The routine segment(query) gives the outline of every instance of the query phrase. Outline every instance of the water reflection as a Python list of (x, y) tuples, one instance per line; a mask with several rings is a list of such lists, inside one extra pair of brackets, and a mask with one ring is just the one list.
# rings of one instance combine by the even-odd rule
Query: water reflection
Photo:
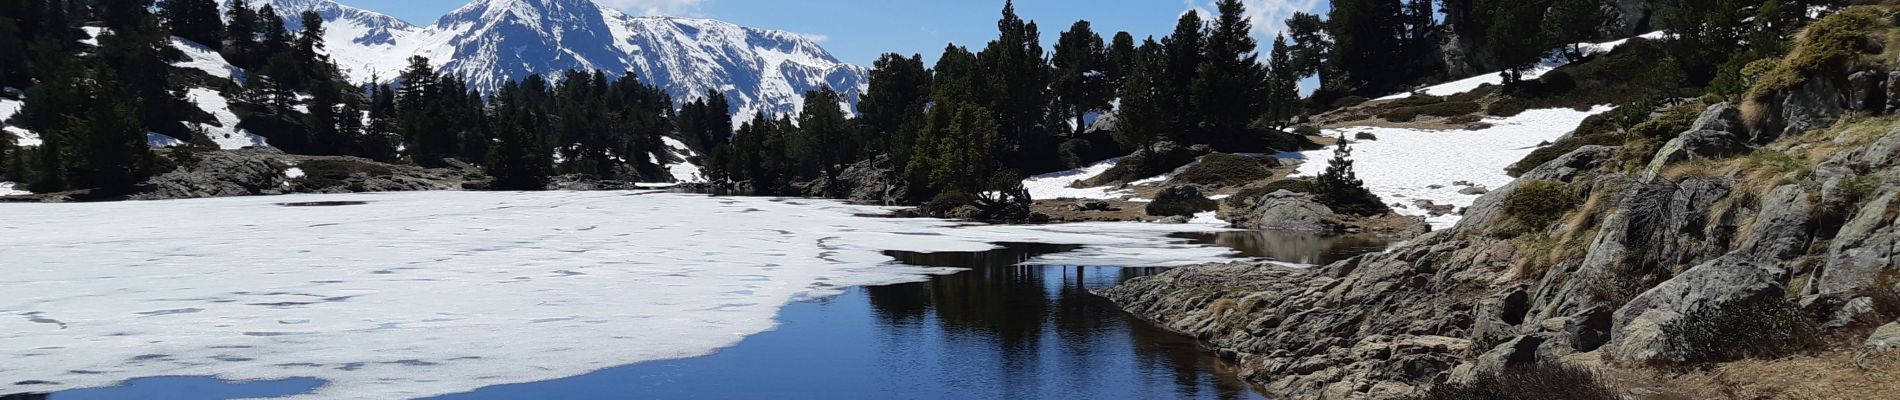
[(1133, 318), (1087, 290), (1158, 272), (1162, 269), (1015, 265), (1036, 255), (1071, 250), (1072, 246), (1007, 243), (1003, 249), (973, 253), (887, 253), (901, 262), (915, 265), (971, 267), (970, 271), (935, 278), (927, 282), (852, 289), (842, 296), (789, 305), (781, 311), (779, 329), (749, 337), (734, 347), (704, 357), (630, 365), (554, 381), (496, 386), (443, 399), (725, 398), (876, 398), (1145, 399), (1150, 398), (1261, 399), (1217, 358), (1208, 354), (1189, 338), (1164, 331)]
[[(967, 267), (968, 271), (909, 284), (854, 288), (837, 297), (790, 304), (780, 311), (778, 329), (748, 337), (735, 346), (704, 357), (633, 364), (551, 381), (494, 386), (441, 399), (762, 398), (1255, 399), (1264, 398), (1236, 377), (1232, 366), (1203, 350), (1193, 339), (1162, 330), (1129, 315), (1087, 291), (1160, 272), (1160, 268), (1016, 265), (1038, 255), (1074, 250), (1075, 246), (1010, 243), (997, 250), (971, 253), (886, 253), (902, 264)], [(1246, 256), (1309, 264), (1321, 264), (1384, 248), (1390, 242), (1374, 237), (1322, 237), (1266, 231), (1175, 235), (1193, 242), (1235, 248)], [(114, 388), (78, 390), (16, 398), (23, 400), (107, 398), (173, 399), (220, 398), (237, 386), (217, 385), (213, 378), (153, 378)], [(304, 393), (321, 382), (298, 381), (285, 392), (244, 393), (253, 398)], [(174, 390), (196, 381), (199, 392)]]
[(1363, 254), (1382, 251), (1394, 244), (1394, 240), (1370, 234), (1327, 236), (1310, 233), (1275, 231), (1234, 231), (1226, 232), (1181, 233), (1169, 236), (1174, 238), (1187, 239), (1196, 244), (1215, 245), (1231, 248), (1241, 252), (1244, 257), (1262, 258), (1291, 263), (1311, 265), (1324, 265)]

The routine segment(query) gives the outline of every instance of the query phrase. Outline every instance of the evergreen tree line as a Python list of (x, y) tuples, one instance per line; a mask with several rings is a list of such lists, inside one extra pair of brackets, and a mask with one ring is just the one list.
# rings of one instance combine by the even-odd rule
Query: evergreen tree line
[[(169, 33), (153, 13), (149, 0), (13, 0), (0, 5), (0, 86), (11, 88), (0, 96), (29, 99), (8, 125), (37, 132), (43, 142), (35, 149), (18, 148), (9, 134), (0, 143), (0, 177), (26, 182), (35, 190), (62, 190), (70, 188), (100, 188), (120, 190), (142, 181), (154, 171), (154, 159), (147, 147), (148, 132), (182, 136), (189, 130), (173, 116), (187, 107), (168, 73), (169, 65), (183, 56), (169, 45)], [(98, 32), (88, 44), (89, 34), (81, 27), (92, 27)], [(26, 87), (24, 94), (11, 91)]]
[[(863, 161), (882, 162), (899, 172), (904, 198), (920, 203), (946, 194), (999, 203), (1018, 203), (1020, 176), (1060, 170), (1128, 151), (1153, 148), (1157, 143), (1206, 144), (1229, 151), (1264, 151), (1306, 108), (1298, 93), (1295, 48), (1284, 38), (1278, 39), (1264, 63), (1244, 6), (1239, 0), (1218, 1), (1218, 17), (1208, 22), (1195, 13), (1184, 13), (1172, 35), (1136, 42), (1134, 35), (1121, 31), (1105, 41), (1088, 21), (1078, 21), (1059, 34), (1051, 55), (1045, 53), (1038, 24), (1018, 17), (1011, 1), (1006, 3), (998, 23), (998, 36), (978, 51), (950, 44), (931, 67), (918, 55), (885, 54), (874, 65), (854, 118), (843, 115), (839, 93), (826, 89), (809, 92), (799, 116), (756, 115), (740, 126), (733, 140), (717, 143), (709, 152), (709, 171), (717, 182), (749, 188), (758, 194), (798, 194), (791, 183), (838, 176), (844, 166)], [(1116, 119), (1112, 137), (1089, 129), (1090, 116), (1113, 114)]]
[[(498, 188), (539, 190), (553, 174), (579, 174), (609, 179), (658, 179), (661, 175), (655, 154), (666, 154), (661, 138), (685, 127), (680, 136), (698, 144), (729, 140), (732, 131), (724, 95), (712, 94), (676, 114), (670, 95), (629, 75), (618, 77), (572, 71), (557, 76), (558, 84), (538, 76), (509, 84), (492, 95), (477, 93), (464, 80), (435, 72), (428, 60), (417, 57), (392, 81), (360, 87), (350, 84), (323, 51), (324, 21), (314, 13), (301, 13), (295, 33), (271, 5), (253, 8), (245, 1), (232, 1), (222, 15), (215, 0), (22, 0), (0, 3), (0, 41), (0, 86), (26, 89), (24, 93), (0, 94), (27, 101), (22, 111), (7, 124), (39, 133), (43, 142), (38, 148), (18, 148), (9, 134), (0, 137), (0, 179), (28, 182), (34, 191), (81, 189), (129, 190), (159, 169), (146, 141), (148, 132), (189, 139), (192, 148), (213, 146), (203, 129), (192, 128), (213, 121), (182, 99), (186, 81), (223, 89), (241, 122), (234, 128), (264, 136), (273, 146), (293, 154), (350, 155), (385, 161), (440, 166), (462, 163), (480, 165), (497, 177)], [(245, 73), (239, 85), (220, 85), (197, 71), (171, 68), (184, 57), (169, 43), (172, 35), (217, 51)], [(98, 28), (97, 46), (86, 44), (86, 27)]]

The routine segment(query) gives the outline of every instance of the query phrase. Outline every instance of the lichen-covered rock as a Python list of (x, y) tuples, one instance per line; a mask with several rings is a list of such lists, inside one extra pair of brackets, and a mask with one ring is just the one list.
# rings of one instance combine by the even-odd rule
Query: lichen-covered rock
[(1780, 138), (1793, 136), (1809, 130), (1825, 127), (1837, 120), (1846, 110), (1844, 91), (1839, 88), (1830, 79), (1809, 79), (1780, 95), (1778, 119), (1780, 130), (1764, 129), (1757, 133), (1750, 141), (1757, 144), (1768, 143)]
[(1740, 110), (1729, 103), (1724, 102), (1713, 105), (1704, 110), (1686, 131), (1692, 132), (1697, 131), (1714, 131), (1740, 135), (1745, 133)]
[(1225, 217), (1233, 226), (1246, 229), (1318, 232), (1334, 232), (1345, 226), (1344, 218), (1322, 203), (1314, 195), (1280, 190), (1262, 196), (1254, 202), (1251, 208), (1229, 213)]

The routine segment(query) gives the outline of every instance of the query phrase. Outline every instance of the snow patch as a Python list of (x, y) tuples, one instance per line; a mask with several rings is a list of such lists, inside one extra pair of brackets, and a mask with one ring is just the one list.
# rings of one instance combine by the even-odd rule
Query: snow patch
[[(895, 265), (882, 251), (981, 251), (998, 242), (1068, 243), (1086, 246), (1077, 252), (1046, 256), (1029, 262), (1086, 265), (1176, 265), (1223, 260), (1232, 251), (1165, 237), (1172, 232), (1219, 230), (1216, 226), (1119, 223), (1001, 226), (926, 219), (869, 218), (856, 215), (890, 210), (831, 201), (707, 196), (650, 192), (411, 192), (405, 193), (287, 196), (74, 204), (0, 204), (0, 232), (32, 232), (0, 235), (0, 330), (0, 358), (32, 362), (0, 363), (0, 393), (98, 387), (147, 376), (215, 376), (238, 381), (310, 376), (330, 382), (307, 398), (412, 398), (467, 391), (484, 386), (555, 379), (637, 362), (701, 356), (773, 328), (777, 311), (788, 302), (839, 294), (845, 287), (915, 281), (952, 270)], [(287, 207), (286, 203), (363, 202), (335, 207)]]
[[(1502, 77), (1497, 73), (1490, 73), (1425, 88), (1411, 92), (1399, 93), (1376, 100), (1395, 100), (1410, 97), (1415, 93), (1421, 92), (1433, 96), (1448, 96), (1472, 91), (1485, 84), (1502, 85)], [(1568, 64), (1568, 60), (1559, 55), (1554, 54), (1523, 73), (1522, 79), (1535, 79), (1557, 68)], [(1583, 44), (1582, 49), (1585, 54), (1599, 54), (1609, 52), (1634, 38), (1627, 38), (1608, 42)], [(1659, 31), (1636, 36), (1640, 38), (1655, 40), (1665, 37), (1665, 32)]]
[(192, 88), (186, 92), (186, 99), (200, 109), (213, 116), (216, 124), (192, 124), (201, 129), (222, 149), (230, 150), (251, 147), (269, 147), (266, 139), (250, 132), (235, 129), (241, 120), (231, 111), (228, 100), (221, 92), (206, 88)]
[(174, 63), (176, 67), (200, 70), (212, 76), (227, 79), (242, 84), (244, 80), (244, 75), (242, 70), (227, 62), (221, 54), (203, 45), (185, 39), (173, 37), (173, 46), (186, 55), (186, 60)]
[(32, 192), (25, 190), (23, 186), (14, 182), (0, 182), (0, 196), (28, 195), (33, 193)]
[[(1504, 170), (1525, 157), (1543, 143), (1555, 140), (1576, 129), (1586, 117), (1610, 111), (1612, 107), (1600, 106), (1587, 111), (1556, 109), (1529, 110), (1515, 117), (1486, 119), (1495, 127), (1479, 131), (1410, 129), (1377, 127), (1352, 127), (1326, 130), (1326, 135), (1353, 137), (1355, 133), (1368, 132), (1379, 137), (1377, 141), (1358, 141), (1352, 143), (1355, 171), (1369, 189), (1389, 204), (1396, 203), (1406, 207), (1394, 207), (1401, 214), (1427, 217), (1434, 229), (1450, 228), (1462, 218), (1456, 214), (1430, 218), (1427, 211), (1411, 206), (1415, 200), (1427, 200), (1439, 205), (1451, 205), (1460, 210), (1471, 205), (1480, 195), (1459, 194), (1463, 188), (1453, 184), (1461, 181), (1496, 189), (1514, 181)], [(1332, 156), (1333, 148), (1304, 152), (1299, 157), (1306, 161), (1299, 166), (1298, 176), (1316, 176), (1324, 170)]]
[(707, 181), (700, 166), (693, 164), (690, 160), (697, 155), (685, 144), (681, 141), (672, 137), (662, 137), (664, 144), (675, 158), (682, 161), (675, 164), (664, 165), (676, 183), (702, 183)]
[(1116, 158), (1098, 162), (1086, 167), (1029, 177), (1023, 181), (1023, 185), (1033, 199), (1045, 200), (1052, 199), (1092, 199), (1121, 200), (1132, 196), (1132, 192), (1107, 187), (1079, 188), (1070, 187), (1075, 183), (1105, 173), (1117, 164), (1121, 158)]
[(286, 178), (291, 179), (297, 179), (306, 176), (305, 172), (300, 168), (296, 167), (292, 167), (285, 170), (284, 174)]

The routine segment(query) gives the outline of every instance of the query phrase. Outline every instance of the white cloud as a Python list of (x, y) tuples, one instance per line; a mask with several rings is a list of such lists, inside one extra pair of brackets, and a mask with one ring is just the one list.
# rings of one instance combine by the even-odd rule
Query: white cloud
[(699, 14), (700, 6), (707, 0), (594, 0), (600, 3), (617, 9), (633, 13), (651, 16), (691, 16)]
[[(1297, 12), (1312, 12), (1320, 7), (1321, 0), (1243, 0), (1242, 2), (1246, 7), (1247, 15), (1253, 22), (1256, 34), (1267, 41), (1286, 30), (1285, 21)], [(1213, 19), (1215, 7), (1213, 0), (1184, 0), (1190, 12), (1197, 12), (1207, 19)]]

